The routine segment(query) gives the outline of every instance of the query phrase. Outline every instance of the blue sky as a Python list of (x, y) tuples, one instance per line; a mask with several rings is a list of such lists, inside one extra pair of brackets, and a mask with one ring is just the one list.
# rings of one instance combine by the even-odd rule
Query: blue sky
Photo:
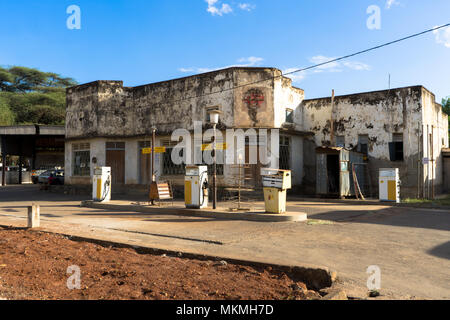
[[(318, 62), (357, 51), (450, 22), (450, 0), (344, 0), (340, 1), (324, 0), (167, 0), (163, 1), (147, 0), (60, 0), (20, 1), (0, 0), (0, 65), (23, 65), (72, 77), (81, 83), (97, 80), (123, 80), (128, 87), (185, 76), (232, 65), (261, 66), (276, 67), (284, 71), (305, 67)], [(333, 88), (340, 94), (386, 89), (388, 85), (388, 75), (391, 74), (391, 87), (398, 87), (422, 84), (437, 95), (437, 100), (450, 95), (450, 30), (444, 30), (431, 34), (347, 60), (338, 64), (296, 75), (295, 85), (304, 89), (307, 98), (329, 96)], [(70, 30), (65, 23), (70, 15), (65, 12), (70, 5), (78, 5), (81, 11), (81, 29)], [(380, 8), (381, 28), (371, 30), (367, 27), (368, 7), (374, 5)]]

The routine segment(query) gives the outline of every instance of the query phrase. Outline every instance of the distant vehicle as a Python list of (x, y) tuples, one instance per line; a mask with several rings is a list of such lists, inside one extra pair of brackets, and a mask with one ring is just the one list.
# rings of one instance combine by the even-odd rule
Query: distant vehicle
[[(18, 172), (19, 170), (19, 166), (7, 166), (5, 169), (5, 171), (14, 172)], [(22, 172), (26, 172), (27, 170), (26, 166), (25, 168), (24, 166), (22, 169)]]
[(53, 169), (55, 170), (48, 170), (38, 176), (38, 183), (40, 184), (59, 185), (63, 185), (64, 183), (64, 170), (59, 170)]
[(49, 178), (48, 179), (48, 184), (51, 185), (64, 185), (64, 170), (56, 170), (56, 172), (51, 174)]
[(32, 183), (34, 184), (38, 184), (39, 181), (38, 180), (40, 175), (47, 171), (47, 169), (40, 169), (38, 170), (33, 170), (31, 175)]

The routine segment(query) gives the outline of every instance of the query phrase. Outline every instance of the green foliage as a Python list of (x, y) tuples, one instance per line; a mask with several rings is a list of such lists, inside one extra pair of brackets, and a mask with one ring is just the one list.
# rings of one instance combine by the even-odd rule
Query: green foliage
[(5, 68), (0, 67), (0, 125), (27, 124), (43, 124), (51, 125), (64, 124), (65, 116), (65, 88), (76, 85), (76, 82), (70, 78), (65, 78), (55, 73), (47, 72), (42, 72), (36, 69), (14, 66), (15, 67)]
[(442, 100), (442, 104), (443, 110), (446, 114), (450, 116), (450, 97), (446, 97), (448, 98)]
[[(445, 99), (442, 100), (442, 104), (443, 110), (446, 114), (450, 116), (450, 100), (450, 96)], [(450, 117), (449, 118), (449, 138), (450, 136)]]
[(3, 126), (13, 125), (15, 122), (15, 118), (14, 114), (10, 109), (7, 103), (0, 97), (0, 125)]

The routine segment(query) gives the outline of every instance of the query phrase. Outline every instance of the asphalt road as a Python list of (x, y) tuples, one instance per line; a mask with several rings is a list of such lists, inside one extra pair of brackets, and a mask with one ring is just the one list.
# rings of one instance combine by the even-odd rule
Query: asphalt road
[(381, 269), (381, 292), (384, 298), (407, 298), (450, 299), (450, 212), (446, 210), (420, 209), (375, 205), (365, 206), (340, 203), (295, 201), (289, 202), (287, 210), (307, 212), (310, 219), (309, 223), (275, 223), (240, 221), (228, 221), (204, 218), (155, 215), (130, 212), (107, 211), (79, 207), (80, 201), (88, 199), (82, 196), (69, 196), (39, 191), (36, 186), (8, 186), (0, 189), (0, 225), (24, 226), (26, 222), (26, 207), (35, 201), (41, 205), (41, 227), (45, 230), (151, 247), (249, 260), (256, 260), (282, 264), (325, 266), (337, 272), (350, 296), (362, 297), (367, 294), (367, 267), (375, 265)]

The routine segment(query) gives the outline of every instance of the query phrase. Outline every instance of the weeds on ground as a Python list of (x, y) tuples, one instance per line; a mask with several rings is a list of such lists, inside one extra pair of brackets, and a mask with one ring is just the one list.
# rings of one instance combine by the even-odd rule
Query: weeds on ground
[(421, 199), (413, 199), (409, 198), (404, 200), (403, 202), (407, 204), (429, 205), (436, 206), (450, 206), (450, 196), (446, 196), (446, 197), (438, 199), (433, 200)]
[(330, 225), (334, 224), (334, 222), (326, 220), (320, 220), (310, 219), (307, 221), (307, 225)]

